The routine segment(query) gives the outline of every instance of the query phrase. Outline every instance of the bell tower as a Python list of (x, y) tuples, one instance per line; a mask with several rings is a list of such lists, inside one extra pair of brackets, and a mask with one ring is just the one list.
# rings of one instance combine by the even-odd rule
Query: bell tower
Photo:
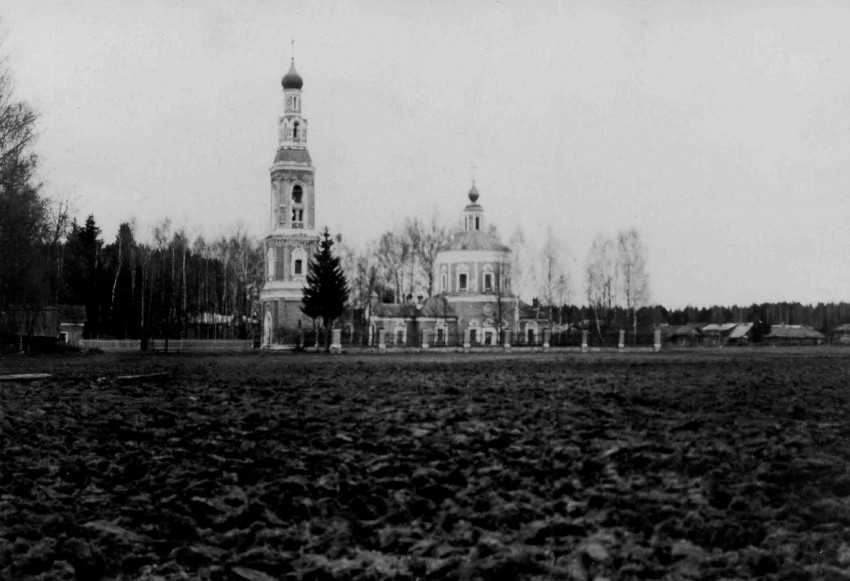
[(269, 227), (270, 233), (266, 238), (266, 254), (265, 283), (260, 295), (263, 308), (263, 346), (295, 343), (301, 326), (306, 326), (309, 320), (300, 310), (303, 288), (306, 284), (307, 264), (320, 238), (315, 226), (314, 169), (307, 146), (307, 120), (301, 115), (303, 78), (296, 71), (293, 57), (289, 70), (282, 79), (284, 113), (278, 120), (278, 144), (273, 164), (270, 169), (271, 184), (269, 213), (270, 219)]

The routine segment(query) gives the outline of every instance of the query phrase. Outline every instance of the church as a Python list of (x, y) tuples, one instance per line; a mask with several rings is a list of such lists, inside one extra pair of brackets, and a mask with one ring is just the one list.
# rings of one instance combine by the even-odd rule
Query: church
[(537, 318), (535, 310), (512, 293), (511, 280), (511, 250), (486, 230), (483, 206), (478, 203), (480, 194), (474, 182), (468, 193), (469, 202), (462, 211), (462, 228), (437, 255), (435, 265), (438, 294), (419, 303), (401, 304), (373, 304), (369, 313), (370, 337), (374, 338), (382, 329), (387, 345), (424, 347), (485, 346), (535, 345), (540, 343), (544, 329), (548, 329), (548, 320)]
[[(435, 263), (438, 294), (418, 303), (383, 304), (373, 300), (365, 314), (369, 345), (377, 345), (381, 338), (389, 346), (441, 347), (539, 344), (549, 323), (511, 292), (511, 250), (485, 229), (484, 208), (478, 201), (481, 195), (474, 181), (468, 195), (469, 202), (462, 211), (462, 228), (438, 254)], [(265, 240), (266, 260), (265, 283), (260, 295), (263, 326), (263, 346), (296, 344), (304, 330), (312, 327), (312, 321), (301, 312), (302, 289), (306, 284), (307, 264), (321, 236), (316, 226), (314, 180), (315, 172), (307, 146), (307, 120), (301, 116), (303, 79), (296, 70), (293, 59), (289, 70), (282, 79), (284, 114), (278, 119), (278, 144), (270, 175), (269, 233)]]

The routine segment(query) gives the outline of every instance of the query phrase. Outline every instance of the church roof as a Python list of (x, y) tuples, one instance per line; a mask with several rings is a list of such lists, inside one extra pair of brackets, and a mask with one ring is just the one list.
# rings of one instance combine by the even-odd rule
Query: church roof
[(471, 230), (459, 232), (445, 250), (480, 250), (510, 252), (509, 248), (501, 243), (495, 236), (479, 230)]
[(426, 298), (420, 306), (410, 302), (404, 303), (379, 303), (374, 305), (372, 313), (374, 316), (386, 318), (398, 318), (413, 319), (418, 317), (435, 318), (456, 318), (457, 316), (453, 308), (443, 295)]
[(411, 303), (379, 303), (374, 306), (372, 312), (373, 316), (388, 318), (411, 318), (416, 316), (416, 305)]
[(457, 316), (453, 308), (446, 298), (443, 294), (438, 296), (430, 297), (425, 300), (420, 311), (419, 316), (424, 317), (428, 317), (439, 318), (443, 317), (450, 318), (454, 318)]
[(301, 89), (303, 85), (303, 80), (294, 67), (294, 59), (293, 59), (289, 70), (282, 79), (281, 84), (284, 89)]
[(279, 148), (275, 157), (274, 163), (282, 162), (285, 163), (298, 163), (311, 165), (311, 158), (307, 149)]

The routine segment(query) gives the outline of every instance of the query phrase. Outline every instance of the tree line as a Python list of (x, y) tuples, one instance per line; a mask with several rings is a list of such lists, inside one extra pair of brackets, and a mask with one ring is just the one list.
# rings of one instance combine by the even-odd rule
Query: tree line
[[(64, 304), (85, 305), (86, 319), (85, 336), (135, 339), (200, 337), (205, 338), (247, 337), (257, 332), (258, 299), (264, 280), (263, 241), (241, 230), (207, 241), (164, 219), (143, 237), (129, 221), (105, 241), (93, 215), (80, 224), (71, 216), (68, 202), (51, 200), (37, 180), (38, 157), (34, 149), (37, 115), (31, 106), (15, 98), (7, 68), (0, 69), (0, 310), (7, 312), (22, 304), (28, 308)], [(664, 323), (752, 322), (806, 324), (825, 332), (850, 321), (847, 304), (768, 303), (746, 306), (669, 309), (651, 303), (647, 250), (638, 230), (633, 228), (595, 237), (584, 261), (584, 304), (577, 304), (570, 265), (577, 262), (556, 229), (549, 227), (537, 245), (518, 227), (509, 235), (511, 293), (530, 298), (539, 315), (554, 324), (590, 328), (601, 337), (612, 329), (626, 328), (636, 337), (641, 328)], [(438, 253), (460, 229), (433, 213), (429, 218), (406, 218), (359, 249), (339, 243), (337, 251), (349, 286), (348, 305), (353, 313), (365, 313), (369, 301), (402, 302), (438, 294), (434, 265)], [(487, 232), (499, 237), (497, 229), (490, 225)]]

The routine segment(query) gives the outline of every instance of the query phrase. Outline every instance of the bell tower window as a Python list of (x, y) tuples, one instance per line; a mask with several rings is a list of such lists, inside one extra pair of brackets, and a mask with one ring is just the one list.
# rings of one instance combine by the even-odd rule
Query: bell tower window
[(291, 196), (292, 207), (291, 212), (291, 228), (304, 228), (304, 222), (303, 218), (304, 214), (303, 199), (303, 187), (297, 184), (293, 186)]
[(299, 124), (298, 122), (295, 122), (293, 126), (293, 140), (298, 140)]
[(466, 291), (467, 289), (467, 274), (463, 273), (460, 273), (458, 279), (458, 283), (459, 291)]
[(299, 277), (304, 275), (305, 267), (306, 255), (303, 248), (297, 248), (293, 249), (290, 260), (290, 272), (292, 277)]
[(479, 217), (475, 217), (475, 230), (479, 230), (480, 228), (480, 219)]

